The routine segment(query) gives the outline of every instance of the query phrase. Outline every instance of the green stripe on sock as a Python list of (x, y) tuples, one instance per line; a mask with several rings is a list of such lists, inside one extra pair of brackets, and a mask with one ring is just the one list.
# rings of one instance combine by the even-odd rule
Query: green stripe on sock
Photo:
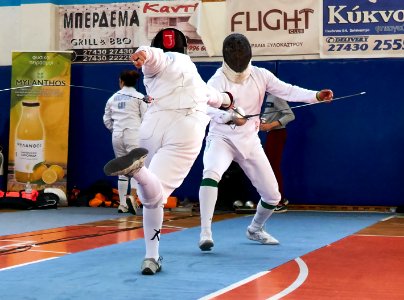
[(201, 183), (201, 186), (205, 186), (218, 187), (218, 182), (212, 179), (208, 178), (204, 178)]
[(260, 203), (264, 208), (269, 209), (275, 209), (276, 206), (272, 205), (269, 204), (261, 200), (260, 199)]

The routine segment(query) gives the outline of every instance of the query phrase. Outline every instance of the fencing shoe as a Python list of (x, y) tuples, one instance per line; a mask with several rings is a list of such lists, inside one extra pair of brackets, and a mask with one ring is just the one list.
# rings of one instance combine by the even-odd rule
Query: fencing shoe
[(202, 251), (211, 251), (211, 249), (214, 245), (214, 242), (212, 238), (212, 234), (207, 232), (202, 232), (200, 236), (199, 247), (201, 250)]
[(109, 161), (104, 167), (104, 173), (108, 176), (115, 176), (122, 175), (131, 177), (142, 167), (144, 166), (144, 161), (148, 153), (148, 150), (144, 148), (135, 148), (126, 155), (125, 156), (119, 157)]
[(275, 213), (282, 213), (287, 212), (288, 209), (286, 205), (282, 204), (279, 204), (275, 207), (274, 212)]
[(159, 257), (157, 261), (153, 258), (145, 258), (142, 263), (141, 269), (141, 273), (144, 275), (153, 275), (157, 272), (160, 272), (162, 268), (162, 257)]
[(137, 213), (138, 205), (134, 197), (130, 195), (126, 199), (127, 207), (127, 211), (134, 215), (138, 214)]
[(118, 208), (118, 213), (127, 213), (128, 211), (128, 207), (121, 204), (120, 204)]
[(266, 232), (263, 228), (261, 228), (257, 231), (253, 232), (250, 228), (248, 228), (246, 234), (247, 238), (251, 240), (256, 241), (262, 244), (272, 245), (276, 245), (279, 244), (279, 241)]

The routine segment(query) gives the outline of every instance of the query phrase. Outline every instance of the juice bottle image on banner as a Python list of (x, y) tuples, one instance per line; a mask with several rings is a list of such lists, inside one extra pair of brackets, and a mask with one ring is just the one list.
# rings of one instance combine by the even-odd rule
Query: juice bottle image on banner
[(32, 181), (31, 178), (35, 165), (44, 161), (44, 136), (45, 136), (43, 123), (40, 114), (40, 104), (38, 100), (34, 100), (30, 101), (22, 101), (22, 110), (20, 119), (15, 132), (15, 161), (14, 168), (15, 180), (19, 182), (27, 182)]

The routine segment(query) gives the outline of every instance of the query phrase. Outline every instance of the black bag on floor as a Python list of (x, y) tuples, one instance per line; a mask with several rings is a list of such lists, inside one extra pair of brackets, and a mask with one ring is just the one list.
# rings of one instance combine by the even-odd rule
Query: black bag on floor
[(0, 191), (0, 209), (14, 209), (23, 210), (42, 209), (57, 208), (57, 206), (59, 199), (58, 195), (51, 193), (38, 192), (34, 190), (32, 193), (27, 193), (23, 190), (16, 192), (4, 192)]

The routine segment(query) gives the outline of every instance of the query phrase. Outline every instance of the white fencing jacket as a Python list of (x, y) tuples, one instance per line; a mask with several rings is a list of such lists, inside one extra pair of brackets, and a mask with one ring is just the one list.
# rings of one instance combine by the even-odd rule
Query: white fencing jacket
[(142, 68), (146, 90), (148, 95), (154, 99), (148, 110), (150, 112), (165, 110), (190, 109), (195, 109), (201, 111), (206, 112), (207, 105), (214, 107), (220, 107), (226, 95), (206, 85), (200, 76), (195, 65), (188, 55), (175, 52), (163, 52), (161, 49), (147, 46), (142, 46), (136, 51), (146, 51), (147, 58)]
[[(250, 66), (252, 74), (241, 83), (236, 83), (227, 79), (220, 67), (207, 83), (219, 91), (229, 91), (234, 96), (234, 106), (243, 108), (247, 115), (255, 114), (259, 114), (266, 94), (268, 93), (288, 101), (314, 103), (319, 101), (316, 98), (316, 91), (306, 89), (283, 82), (272, 73), (266, 69), (254, 66)], [(250, 118), (245, 125), (241, 126), (227, 125), (219, 122), (221, 118), (214, 117), (215, 114), (222, 115), (222, 111), (215, 109), (208, 110), (212, 118), (209, 127), (209, 136), (220, 136), (236, 147), (248, 157), (249, 150), (253, 144), (259, 143), (258, 130), (259, 132), (260, 116)]]

